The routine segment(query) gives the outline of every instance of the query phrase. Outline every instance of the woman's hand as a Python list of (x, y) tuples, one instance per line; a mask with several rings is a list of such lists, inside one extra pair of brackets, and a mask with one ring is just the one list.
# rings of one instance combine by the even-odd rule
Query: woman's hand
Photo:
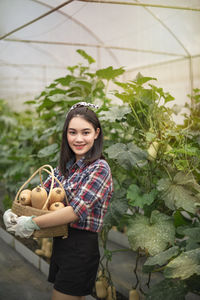
[(32, 235), (35, 230), (40, 230), (40, 228), (33, 220), (33, 218), (36, 216), (22, 216), (17, 218), (17, 223), (11, 227), (10, 228), (9, 232), (14, 232), (16, 236), (18, 236), (24, 238), (28, 238)]
[(17, 223), (18, 216), (11, 211), (11, 209), (8, 209), (8, 211), (7, 209), (3, 215), (3, 220), (6, 227), (6, 229), (8, 232), (10, 228)]

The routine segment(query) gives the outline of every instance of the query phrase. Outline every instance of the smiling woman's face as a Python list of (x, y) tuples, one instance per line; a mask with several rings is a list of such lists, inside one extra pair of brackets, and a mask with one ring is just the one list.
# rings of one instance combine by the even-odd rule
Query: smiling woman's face
[(94, 143), (94, 141), (98, 136), (98, 135), (100, 131), (99, 127), (95, 132), (93, 125), (80, 116), (76, 116), (70, 120), (67, 132), (67, 137), (68, 143), (70, 147), (74, 153), (77, 161), (81, 158), (85, 156), (85, 155), (92, 147)]

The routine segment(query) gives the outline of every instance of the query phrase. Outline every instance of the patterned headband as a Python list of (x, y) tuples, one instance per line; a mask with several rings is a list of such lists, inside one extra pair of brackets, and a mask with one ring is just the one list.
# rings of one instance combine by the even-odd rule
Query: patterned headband
[(98, 109), (100, 107), (97, 105), (85, 102), (79, 102), (75, 104), (69, 109), (68, 113), (72, 110), (78, 107), (89, 107)]

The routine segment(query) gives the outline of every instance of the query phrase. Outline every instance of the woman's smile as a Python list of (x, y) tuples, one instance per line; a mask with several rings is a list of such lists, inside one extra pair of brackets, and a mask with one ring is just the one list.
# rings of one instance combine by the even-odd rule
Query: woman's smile
[(74, 145), (74, 147), (78, 150), (79, 150), (83, 149), (85, 145)]

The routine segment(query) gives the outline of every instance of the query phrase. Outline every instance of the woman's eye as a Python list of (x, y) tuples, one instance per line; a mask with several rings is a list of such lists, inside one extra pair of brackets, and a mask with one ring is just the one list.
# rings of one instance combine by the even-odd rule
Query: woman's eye
[[(68, 134), (72, 135), (76, 135), (76, 132), (74, 131), (69, 131)], [(86, 132), (82, 132), (82, 135), (87, 135), (91, 133), (88, 131), (84, 131)]]

